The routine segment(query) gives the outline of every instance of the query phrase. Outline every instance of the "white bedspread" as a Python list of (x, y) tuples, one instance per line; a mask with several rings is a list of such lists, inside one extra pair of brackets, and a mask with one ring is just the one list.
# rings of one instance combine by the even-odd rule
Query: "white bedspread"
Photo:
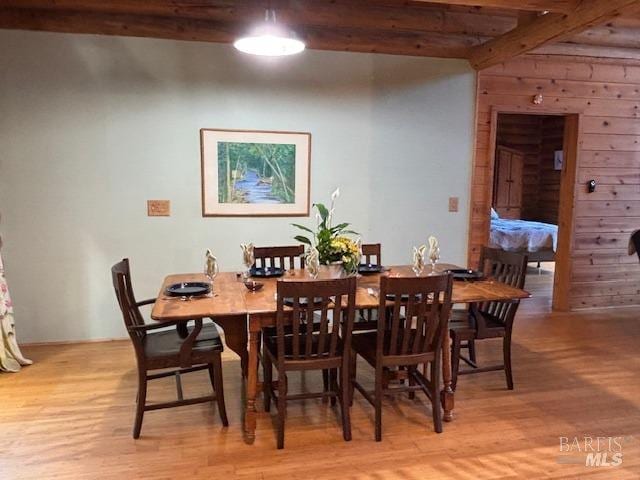
[(499, 219), (491, 219), (490, 236), (490, 246), (508, 251), (522, 251), (535, 252), (540, 250), (551, 249), (555, 252), (557, 248), (557, 237), (558, 227), (555, 225), (531, 221), (519, 220)]

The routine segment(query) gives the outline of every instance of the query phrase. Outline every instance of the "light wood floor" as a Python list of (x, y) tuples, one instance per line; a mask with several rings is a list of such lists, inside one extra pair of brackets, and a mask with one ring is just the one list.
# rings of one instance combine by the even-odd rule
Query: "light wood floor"
[[(336, 409), (314, 400), (290, 404), (285, 451), (277, 451), (270, 416), (262, 413), (258, 422), (258, 437), (253, 447), (243, 444), (240, 425), (241, 389), (239, 363), (232, 353), (225, 353), (224, 372), (227, 404), (231, 426), (223, 429), (213, 408), (203, 405), (147, 413), (140, 440), (131, 439), (136, 380), (132, 351), (128, 341), (24, 348), (36, 363), (15, 375), (0, 375), (0, 479), (108, 478), (121, 479), (144, 478), (272, 479), (359, 478), (414, 480), (432, 478), (490, 479), (501, 478), (640, 478), (640, 390), (639, 373), (640, 309), (634, 308), (574, 314), (547, 314), (542, 296), (524, 303), (516, 320), (513, 356), (515, 363), (515, 391), (506, 391), (502, 372), (461, 377), (456, 398), (455, 420), (439, 435), (434, 433), (428, 403), (422, 399), (387, 401), (383, 415), (383, 442), (373, 442), (372, 408), (359, 396), (353, 408), (353, 442), (343, 443)], [(623, 465), (617, 468), (559, 464), (559, 437), (585, 436), (624, 436)], [(185, 381), (186, 395), (207, 391), (208, 379), (198, 371)], [(151, 399), (170, 399), (174, 393), (172, 381), (161, 380), (150, 390)], [(499, 359), (499, 344), (481, 344), (478, 357), (489, 360)], [(317, 387), (320, 379), (309, 375), (302, 379), (306, 387)], [(361, 364), (359, 373), (371, 381), (367, 367)]]

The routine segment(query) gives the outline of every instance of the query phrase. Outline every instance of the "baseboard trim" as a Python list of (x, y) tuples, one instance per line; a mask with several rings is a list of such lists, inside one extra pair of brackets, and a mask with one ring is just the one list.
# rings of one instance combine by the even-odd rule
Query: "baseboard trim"
[[(28, 343), (27, 342), (18, 344), (21, 347), (53, 346), (73, 345), (80, 344), (105, 343), (124, 341), (130, 341), (129, 337), (121, 337), (119, 338), (105, 338), (91, 339), (77, 340), (55, 341), (32, 342)], [(224, 332), (219, 329), (220, 337), (224, 342)]]
[(125, 341), (130, 340), (126, 337), (122, 337), (120, 338), (107, 338), (91, 339), (77, 340), (55, 341), (34, 342), (26, 343), (20, 343), (20, 347), (48, 346), (54, 346), (71, 345), (78, 344), (101, 343), (114, 342), (121, 341)]

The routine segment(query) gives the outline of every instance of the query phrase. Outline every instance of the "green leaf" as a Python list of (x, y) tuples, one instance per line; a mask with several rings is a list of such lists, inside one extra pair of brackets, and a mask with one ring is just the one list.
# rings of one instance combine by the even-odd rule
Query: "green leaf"
[(351, 230), (345, 230), (340, 233), (346, 234), (359, 235), (361, 235), (358, 232)]
[(308, 232), (314, 234), (314, 231), (307, 227), (299, 224), (292, 223), (291, 225), (300, 229)]
[(299, 236), (295, 236), (294, 239), (302, 243), (312, 246), (312, 244), (310, 240), (304, 236), (298, 235)]
[(331, 228), (331, 232), (338, 232), (350, 225), (349, 223), (342, 223)]
[(323, 221), (324, 222), (326, 221), (329, 215), (329, 211), (323, 204), (319, 203), (318, 204), (314, 204), (314, 205), (318, 210)]

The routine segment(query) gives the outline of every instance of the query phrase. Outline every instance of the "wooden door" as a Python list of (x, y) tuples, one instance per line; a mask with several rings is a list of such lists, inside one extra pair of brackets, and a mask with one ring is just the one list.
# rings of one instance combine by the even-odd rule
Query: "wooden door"
[(521, 152), (502, 146), (498, 146), (496, 150), (496, 172), (494, 182), (494, 188), (493, 205), (498, 214), (503, 218), (512, 219), (519, 219), (521, 215), (522, 191), (522, 181), (524, 156)]

